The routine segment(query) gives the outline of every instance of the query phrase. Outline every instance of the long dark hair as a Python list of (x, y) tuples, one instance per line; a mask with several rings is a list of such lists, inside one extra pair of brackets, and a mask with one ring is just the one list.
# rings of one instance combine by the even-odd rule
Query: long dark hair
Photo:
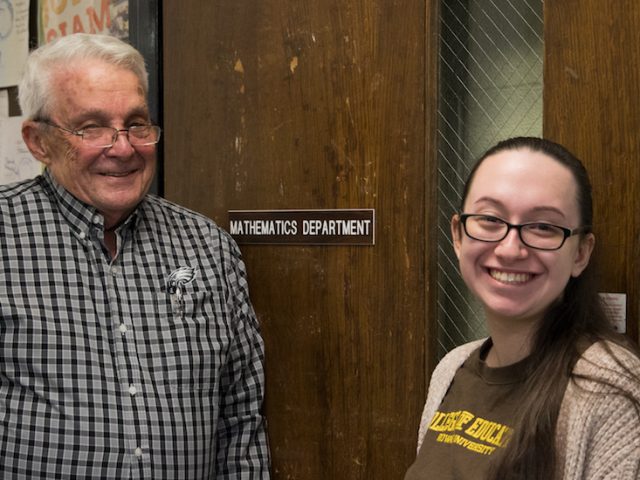
[[(638, 353), (634, 346), (623, 336), (616, 333), (612, 328), (601, 304), (596, 285), (592, 261), (579, 276), (570, 278), (561, 299), (547, 310), (533, 340), (530, 367), (524, 386), (519, 410), (520, 414), (515, 423), (514, 434), (506, 448), (494, 458), (488, 476), (488, 480), (550, 480), (560, 473), (555, 448), (556, 426), (562, 401), (568, 381), (573, 380), (572, 370), (581, 353), (580, 348), (583, 343), (589, 344), (599, 340), (608, 340)], [(478, 160), (471, 172), (463, 192), (462, 207), (466, 200), (469, 189), (479, 165), (488, 157), (503, 151), (524, 149), (545, 154), (569, 169), (576, 183), (580, 222), (584, 229), (582, 235), (589, 233), (593, 222), (592, 189), (588, 175), (583, 163), (564, 147), (551, 141), (535, 137), (515, 137), (501, 142), (490, 149)]]

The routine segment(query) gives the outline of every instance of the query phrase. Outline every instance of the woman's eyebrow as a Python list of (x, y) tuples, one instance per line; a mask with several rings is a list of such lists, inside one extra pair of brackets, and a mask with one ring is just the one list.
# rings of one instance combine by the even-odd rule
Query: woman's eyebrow
[(561, 210), (555, 207), (551, 206), (539, 206), (533, 208), (532, 211), (537, 213), (540, 212), (548, 212), (555, 213), (563, 217), (564, 218), (566, 217), (565, 213)]
[[(541, 206), (537, 206), (530, 210), (534, 213), (554, 213), (559, 215), (565, 218), (566, 216), (564, 212), (558, 208), (550, 205), (545, 205)], [(501, 201), (492, 197), (488, 196), (484, 196), (479, 198), (473, 202), (474, 205), (484, 203), (486, 203), (505, 209), (507, 208), (505, 204)]]

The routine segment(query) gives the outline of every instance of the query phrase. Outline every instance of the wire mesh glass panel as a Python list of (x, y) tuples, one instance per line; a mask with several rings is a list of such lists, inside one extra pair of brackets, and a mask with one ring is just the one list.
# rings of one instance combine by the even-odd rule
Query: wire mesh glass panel
[(474, 162), (487, 149), (502, 139), (521, 135), (542, 136), (543, 37), (543, 0), (442, 0), (441, 7), (439, 133), (439, 176), (438, 301), (439, 353), (440, 357), (459, 344), (486, 335), (481, 308), (467, 290), (461, 278), (452, 245), (449, 225), (453, 213), (459, 210), (463, 184)]

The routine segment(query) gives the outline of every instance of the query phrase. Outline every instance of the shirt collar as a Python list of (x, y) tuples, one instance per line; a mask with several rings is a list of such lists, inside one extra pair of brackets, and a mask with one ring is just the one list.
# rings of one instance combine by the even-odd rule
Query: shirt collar
[[(89, 205), (77, 199), (55, 180), (49, 169), (44, 169), (43, 176), (47, 190), (55, 200), (61, 213), (69, 224), (76, 235), (83, 239), (90, 235), (92, 229), (102, 232), (104, 228), (104, 218), (95, 207)], [(118, 229), (124, 226), (134, 227), (139, 221), (139, 205), (134, 212), (126, 219)]]
[(532, 363), (532, 359), (530, 355), (515, 363), (504, 367), (488, 367), (485, 360), (489, 350), (493, 344), (490, 336), (480, 347), (473, 352), (469, 358), (469, 367), (473, 369), (486, 383), (495, 385), (502, 384), (513, 384), (523, 382), (529, 374)]

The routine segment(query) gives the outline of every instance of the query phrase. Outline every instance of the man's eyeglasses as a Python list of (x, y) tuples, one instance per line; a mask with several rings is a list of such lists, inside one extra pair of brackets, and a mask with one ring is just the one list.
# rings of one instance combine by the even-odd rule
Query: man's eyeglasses
[(112, 146), (116, 143), (118, 136), (121, 132), (125, 132), (129, 143), (133, 146), (148, 146), (158, 143), (161, 135), (161, 127), (154, 125), (134, 125), (126, 129), (118, 129), (111, 127), (88, 127), (76, 130), (71, 130), (60, 126), (52, 122), (46, 121), (41, 122), (61, 130), (72, 135), (79, 136), (84, 144), (89, 147), (100, 148), (107, 148)]
[(588, 230), (590, 228), (583, 226), (572, 230), (564, 227), (542, 222), (536, 222), (521, 224), (511, 224), (495, 216), (478, 214), (460, 214), (459, 217), (467, 236), (473, 239), (486, 242), (498, 242), (505, 239), (511, 229), (516, 229), (523, 244), (534, 249), (545, 250), (559, 250), (568, 238), (574, 235)]

